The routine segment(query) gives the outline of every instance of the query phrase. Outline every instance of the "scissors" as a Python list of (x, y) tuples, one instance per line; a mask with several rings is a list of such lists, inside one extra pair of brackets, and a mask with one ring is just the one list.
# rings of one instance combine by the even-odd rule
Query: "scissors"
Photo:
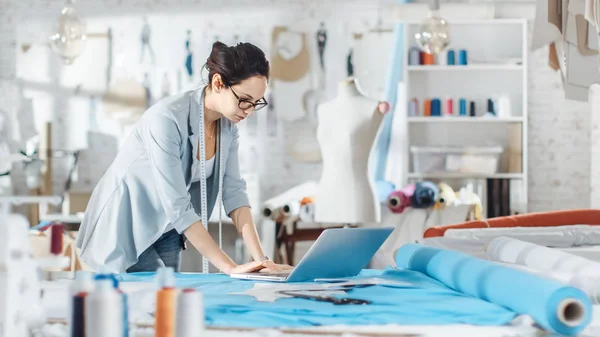
[(295, 293), (291, 291), (280, 291), (281, 294), (287, 295), (296, 298), (308, 299), (313, 300), (332, 303), (335, 305), (344, 305), (349, 304), (362, 305), (372, 303), (368, 300), (357, 299), (351, 298), (339, 298), (331, 296), (308, 295), (308, 294)]

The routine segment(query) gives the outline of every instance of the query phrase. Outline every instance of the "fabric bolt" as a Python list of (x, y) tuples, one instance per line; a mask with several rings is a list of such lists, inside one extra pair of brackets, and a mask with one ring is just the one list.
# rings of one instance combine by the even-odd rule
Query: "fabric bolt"
[(600, 225), (600, 210), (590, 209), (579, 209), (575, 210), (571, 210), (524, 214), (494, 218), (488, 219), (485, 221), (471, 221), (459, 224), (444, 226), (439, 226), (428, 228), (422, 236), (427, 238), (445, 235), (446, 230), (451, 229), (486, 228), (501, 227), (547, 227), (571, 225)]
[[(572, 336), (581, 332), (591, 321), (592, 305), (588, 296), (581, 290), (553, 280), (499, 265), (493, 262), (475, 258), (463, 253), (415, 244), (406, 244), (399, 249), (396, 258), (398, 267), (419, 271), (442, 282), (453, 289), (469, 295), (501, 305), (518, 313), (531, 316), (536, 322), (545, 329), (559, 334)], [(566, 301), (576, 301), (581, 304), (582, 316), (580, 320), (568, 322), (559, 318), (560, 306)]]
[[(236, 280), (221, 274), (177, 274), (177, 287), (182, 288), (194, 288), (203, 293), (205, 308), (206, 326), (219, 327), (300, 327), (343, 324), (352, 325), (385, 324), (420, 325), (466, 324), (492, 326), (505, 325), (515, 318), (515, 313), (501, 306), (454, 291), (435, 280), (418, 272), (408, 270), (396, 271), (392, 270), (384, 271), (365, 270), (359, 276), (350, 279), (378, 277), (388, 280), (406, 282), (413, 285), (404, 288), (380, 286), (379, 285), (353, 289), (347, 292), (347, 297), (371, 300), (372, 304), (362, 305), (341, 305), (304, 299), (290, 298), (281, 299), (274, 302), (260, 302), (251, 296), (228, 294), (248, 290), (254, 286), (255, 281)], [(131, 274), (119, 274), (118, 279), (122, 282), (153, 282), (155, 273), (135, 273)]]
[(566, 226), (546, 227), (523, 227), (501, 228), (485, 228), (463, 229), (450, 229), (445, 232), (444, 237), (467, 239), (474, 241), (489, 242), (498, 237), (505, 236), (549, 247), (572, 247), (588, 245), (600, 245), (600, 226), (578, 225), (570, 225)]

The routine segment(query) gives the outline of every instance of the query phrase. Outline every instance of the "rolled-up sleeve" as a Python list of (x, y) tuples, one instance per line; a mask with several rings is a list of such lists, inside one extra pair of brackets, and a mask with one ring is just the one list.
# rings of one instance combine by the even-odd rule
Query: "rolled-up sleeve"
[(238, 153), (239, 145), (239, 133), (236, 125), (232, 125), (232, 139), (226, 164), (223, 180), (223, 204), (226, 214), (230, 215), (232, 211), (240, 207), (246, 206), (250, 207), (249, 200), (246, 191), (246, 182), (241, 176)]
[(202, 220), (196, 212), (191, 202), (191, 197), (187, 189), (182, 169), (182, 162), (180, 156), (181, 146), (183, 141), (175, 121), (170, 117), (163, 115), (157, 115), (149, 120), (142, 134), (143, 140), (148, 154), (154, 181), (146, 183), (155, 185), (163, 208), (169, 221), (180, 235), (194, 223)]

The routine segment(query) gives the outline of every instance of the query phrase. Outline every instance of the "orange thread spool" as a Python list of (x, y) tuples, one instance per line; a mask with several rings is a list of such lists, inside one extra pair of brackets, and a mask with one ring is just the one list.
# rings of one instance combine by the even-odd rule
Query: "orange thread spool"
[(155, 321), (154, 328), (156, 337), (175, 337), (176, 315), (176, 304), (177, 290), (175, 286), (175, 279), (173, 273), (173, 268), (166, 267), (158, 270), (157, 276), (161, 289), (158, 290), (156, 294), (156, 302)]
[(424, 102), (424, 116), (431, 116), (431, 101), (430, 99), (426, 99)]

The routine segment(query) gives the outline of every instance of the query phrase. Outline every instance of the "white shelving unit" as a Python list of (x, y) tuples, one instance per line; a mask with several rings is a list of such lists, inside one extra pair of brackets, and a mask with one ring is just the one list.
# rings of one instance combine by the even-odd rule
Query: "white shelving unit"
[[(478, 182), (485, 186), (485, 178), (510, 179), (511, 212), (527, 213), (528, 159), (527, 132), (528, 127), (527, 76), (527, 31), (526, 20), (512, 19), (494, 19), (490, 20), (456, 21), (449, 20), (451, 43), (449, 48), (455, 51), (457, 64), (459, 59), (458, 50), (467, 49), (468, 59), (467, 65), (446, 65), (444, 61), (434, 65), (409, 65), (409, 49), (417, 45), (414, 36), (421, 23), (404, 21), (405, 49), (403, 69), (404, 91), (398, 102), (407, 108), (411, 99), (417, 98), (419, 106), (417, 116), (409, 116), (406, 108), (407, 138), (406, 153), (402, 155), (407, 159), (404, 175), (409, 182), (424, 180), (454, 182), (457, 186), (469, 180)], [(477, 174), (457, 172), (443, 172), (425, 173), (415, 171), (413, 155), (409, 152), (411, 146), (431, 147), (454, 146), (501, 146), (503, 151), (499, 158), (498, 172), (491, 174)], [(510, 96), (511, 116), (505, 117), (484, 116), (489, 98), (495, 101), (500, 94)], [(440, 98), (443, 112), (447, 97), (453, 100), (453, 116), (423, 116), (425, 99)], [(467, 100), (467, 114), (469, 114), (469, 101), (475, 101), (476, 116), (458, 116), (459, 110), (458, 102), (461, 97)], [(485, 191), (480, 196), (486, 209)]]

